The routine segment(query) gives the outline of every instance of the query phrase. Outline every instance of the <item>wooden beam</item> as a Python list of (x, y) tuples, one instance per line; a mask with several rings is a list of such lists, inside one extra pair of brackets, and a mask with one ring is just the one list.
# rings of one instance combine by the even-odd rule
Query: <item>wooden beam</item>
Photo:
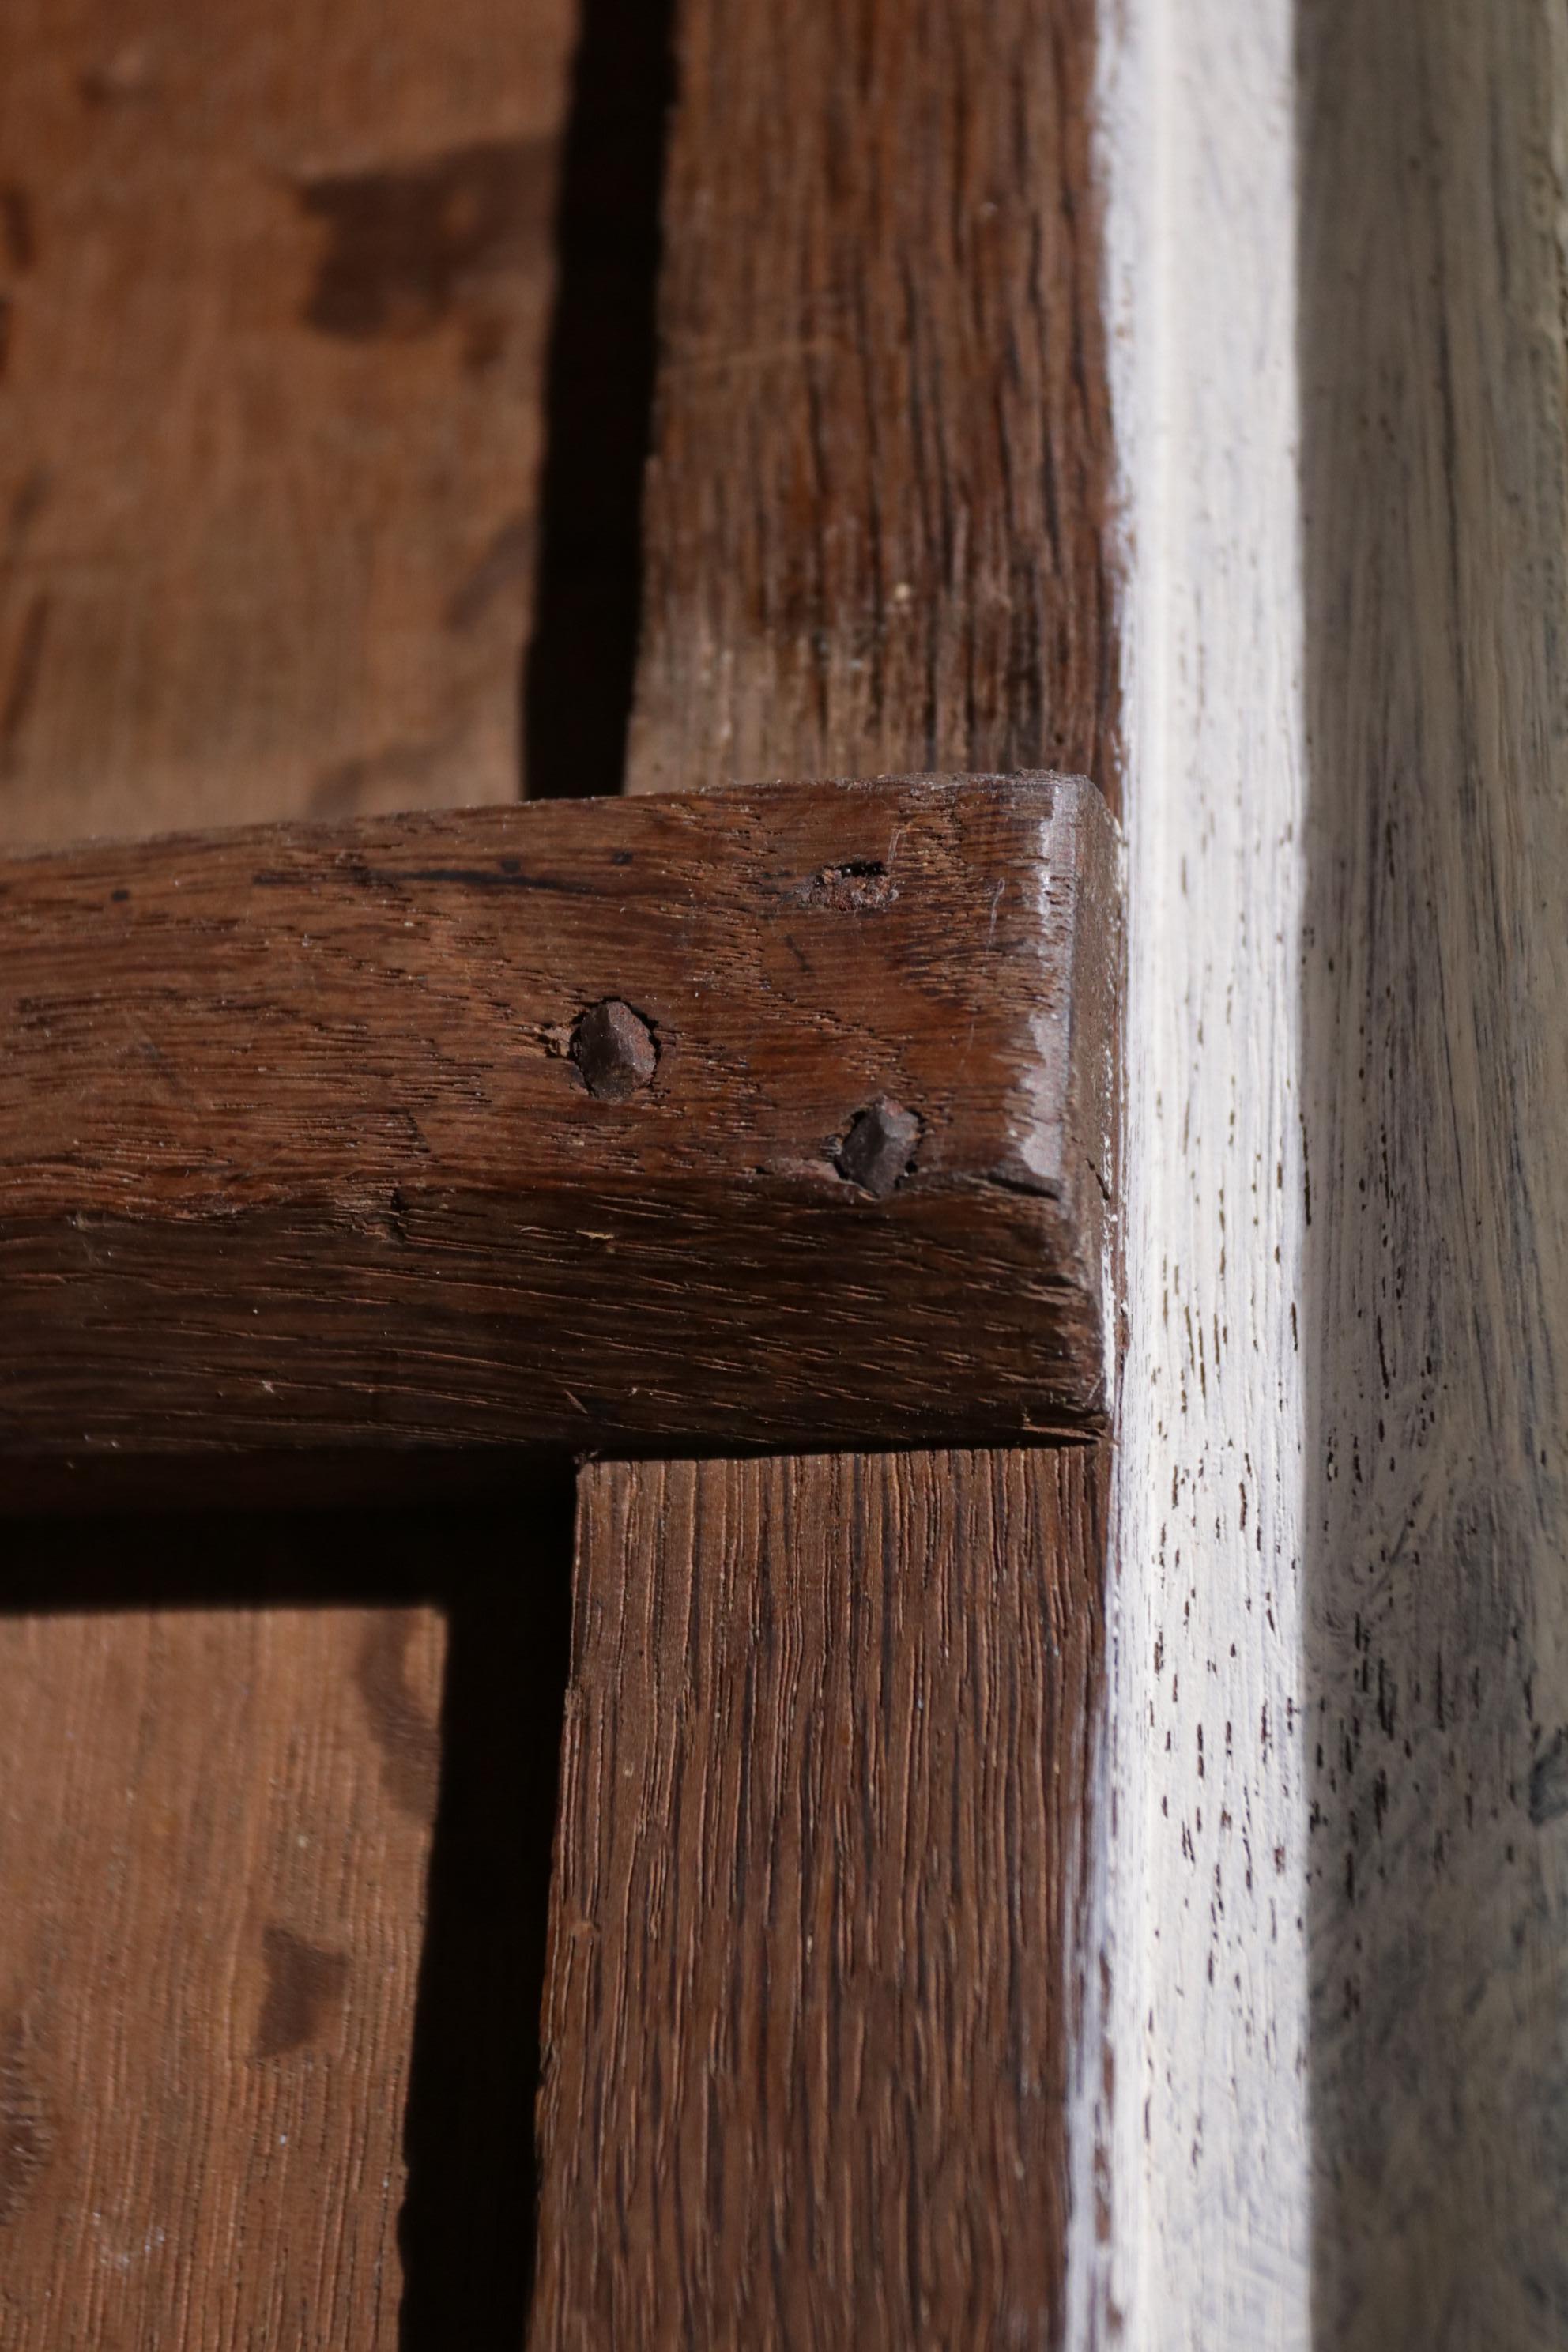
[(1091, 1429), (1105, 1409), (1102, 1277), (1110, 1178), (1110, 1042), (1118, 951), (1114, 826), (1088, 784), (990, 780), (825, 786), (510, 809), (96, 849), (0, 866), (0, 1277), (5, 1301), (0, 1468), (16, 1483), (32, 1465), (268, 1448), (889, 1443)]
[(1041, 1458), (1014, 1452), (589, 1467), (581, 1477), (574, 1706), (569, 1714), (541, 2120), (552, 2163), (542, 2200), (538, 2323), (544, 2339), (634, 2347), (721, 2341), (712, 2316), (721, 2295), (738, 2342), (769, 2345), (1050, 2343), (1067, 2193), (1057, 2149), (1073, 2037), (1059, 1976), (1091, 1754), (1103, 1528), (1095, 1450), (1068, 1446)]
[[(1107, 1445), (1059, 1455), (922, 1454), (594, 1470), (585, 1479), (548, 2024), (556, 2044), (542, 2105), (542, 2229), (534, 2352), (599, 2344), (857, 2352), (1063, 2340), (1072, 2172), (1067, 2092), (1086, 2059), (1084, 1918), (1101, 1651)], [(931, 0), (847, 11), (826, 0), (767, 10), (684, 0), (666, 225), (659, 423), (647, 503), (647, 590), (631, 783), (696, 779), (931, 766), (1080, 769), (1115, 793), (1119, 676), (1100, 244), (1090, 164), (1096, 9), (1086, 0)]]

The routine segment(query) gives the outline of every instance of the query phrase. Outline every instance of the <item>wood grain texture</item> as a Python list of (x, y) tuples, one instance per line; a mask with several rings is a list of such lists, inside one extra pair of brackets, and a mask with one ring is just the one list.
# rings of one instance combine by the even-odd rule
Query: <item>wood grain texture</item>
[(557, 153), (575, 12), (566, 0), (314, 8), (301, 1), (16, 0), (0, 35), (0, 841), (66, 843), (85, 834), (509, 798), (518, 790), (517, 688), (531, 596)]
[(1568, 1244), (1560, 1179), (1568, 1000), (1562, 587), (1567, 542), (1563, 22), (1545, 5), (1201, 6), (1131, 7), (1105, 92), (1117, 331), (1114, 394), (1130, 520), (1128, 1370), (1116, 1499), (1122, 1572), (1110, 1633), (1114, 1807), (1106, 1921), (1116, 2085), (1075, 2127), (1086, 2162), (1109, 2116), (1113, 2206), (1106, 2246), (1074, 2242), (1086, 2327), (1114, 2314), (1139, 2347), (1561, 2346), (1568, 2337), (1563, 2117), (1568, 1895), (1564, 1846), (1564, 1336)]
[(0, 1277), (6, 1302), (0, 1469), (20, 1480), (29, 1461), (368, 1443), (753, 1443), (1036, 1433), (1095, 1424), (1106, 1385), (1100, 1295), (1111, 1172), (1111, 1041), (1119, 955), (1114, 829), (1090, 786), (1047, 780), (817, 787), (400, 819), (325, 835), (275, 829), (0, 865), (0, 1018), (12, 1043), (0, 1076)]
[[(1078, 2199), (1069, 2270), (1071, 2342), (1121, 2342), (1142, 2352), (1305, 2352), (1310, 2333), (1306, 1902), (1310, 1736), (1303, 1719), (1303, 1102), (1298, 999), (1306, 782), (1296, 391), (1292, 7), (1258, 0), (1135, 0), (1117, 14), (1101, 67), (1119, 501), (1126, 530), (1125, 681), (1129, 929), (1124, 1168), (1127, 1344), (1119, 1408), (1103, 1838), (1096, 1845), (1093, 2032), (1114, 2063), (1086, 2074), (1071, 2126)], [(1335, 1213), (1313, 1173), (1313, 1216)]]
[(541, 2111), (546, 2164), (533, 2344), (895, 2347), (1054, 2342), (1064, 2185), (1058, 2158), (1070, 2022), (1061, 1969), (1089, 1762), (1100, 1635), (1102, 1456), (1071, 1447), (1042, 1458), (1006, 1453), (588, 1467), (581, 1476), (578, 1581)]
[[(533, 2346), (918, 2346), (1059, 2341), (1068, 2181), (1064, 2088), (1083, 2060), (1078, 1889), (1084, 1863), (1084, 1755), (1095, 1734), (1103, 1453), (914, 1457), (595, 1471), (578, 1568), (581, 1654), (548, 2014), (563, 2022), (543, 2102), (542, 2278)], [(1093, 13), (1074, 0), (743, 10), (685, 0), (667, 211), (663, 352), (647, 526), (648, 577), (629, 782), (934, 766), (1080, 768), (1114, 798), (1119, 772), (1100, 244), (1089, 159)], [(671, 1653), (689, 1632), (701, 1641), (701, 1700), (670, 1676)], [(601, 1741), (638, 1759), (620, 1780)]]
[[(270, 1609), (241, 1613), (208, 1609), (0, 1618), (0, 1874), (7, 1890), (0, 1935), (0, 2333), (9, 2352), (152, 2352), (174, 2343), (248, 2352), (284, 2344), (384, 2348), (395, 2340), (401, 2286), (395, 2240), (405, 2180), (402, 2114), (436, 1775), (442, 1632), (433, 1612)], [(218, 1524), (206, 1534), (210, 1582), (258, 1547)], [(26, 1568), (26, 1549), (11, 1537), (8, 1569)]]
[[(563, 0), (282, 7), (242, 0), (19, 0), (0, 20), (0, 838), (6, 845), (510, 795), (517, 791), (517, 681), (531, 594), (555, 164), (575, 11)], [(420, 2033), (465, 2084), (464, 2027), (494, 2012), (463, 1964), (461, 1906), (449, 1902), (437, 1979), (417, 1994), (443, 1625), (434, 1608), (261, 1606), (257, 1559), (290, 1558), (291, 1598), (354, 1590), (358, 1563), (388, 1545), (346, 1516), (305, 1535), (281, 1522), (224, 1520), (199, 1537), (184, 1518), (5, 1530), (5, 1598), (56, 1608), (86, 1582), (118, 1613), (62, 1612), (0, 1622), (0, 1994), (7, 2017), (0, 2085), (0, 2341), (23, 2352), (419, 2347), (446, 2339), (428, 2308), (460, 2267), (446, 2322), (469, 2322), (495, 2274), (498, 2233), (485, 2193), (466, 2201), (459, 2259), (440, 2250), (441, 2161), (416, 2162), (405, 2206), (405, 2103)], [(438, 1534), (422, 1526), (421, 1601), (489, 1533), (455, 1514)], [(465, 1786), (507, 1786), (508, 1763), (473, 1726)], [(172, 1605), (170, 1562), (184, 1559), (203, 1612)], [(482, 1806), (471, 1799), (458, 1849), (481, 1844)], [(462, 2154), (489, 2144), (467, 2110)]]
[(1310, 761), (1301, 987), (1310, 1217), (1305, 1249), (1307, 1697), (1314, 2326), (1348, 2352), (1413, 2343), (1453, 2352), (1542, 2352), (1568, 2342), (1568, 1202), (1562, 1175), (1568, 1103), (1568, 684), (1562, 630), (1568, 551), (1568, 31), (1560, 10), (1530, 0), (1405, 9), (1315, 0), (1300, 16), (1302, 469)]
[(1116, 802), (1118, 668), (1107, 502), (1110, 438), (1095, 194), (1090, 167), (1094, 0), (921, 0), (735, 10), (718, 0), (687, 0), (677, 19), (681, 86), (668, 164), (656, 436), (647, 498), (644, 643), (630, 751), (633, 790), (773, 774), (1048, 768), (1088, 774)]

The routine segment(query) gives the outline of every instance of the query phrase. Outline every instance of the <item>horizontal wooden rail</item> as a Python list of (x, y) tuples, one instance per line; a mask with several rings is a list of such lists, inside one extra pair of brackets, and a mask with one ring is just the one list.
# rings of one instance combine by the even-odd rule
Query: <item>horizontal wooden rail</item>
[(0, 864), (0, 1475), (12, 1500), (67, 1464), (281, 1452), (555, 1444), (583, 1451), (994, 1441), (1092, 1429), (1105, 1408), (1102, 1277), (1111, 1185), (1112, 1048), (1119, 958), (1114, 828), (1096, 791), (1079, 781), (1039, 778), (886, 781), (495, 809), (97, 847)]

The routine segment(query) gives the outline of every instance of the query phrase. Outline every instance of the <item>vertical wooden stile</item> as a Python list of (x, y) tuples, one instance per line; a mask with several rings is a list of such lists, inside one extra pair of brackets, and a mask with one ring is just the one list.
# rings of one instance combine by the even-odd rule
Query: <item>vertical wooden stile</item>
[[(544, 2032), (540, 2266), (532, 2344), (897, 2346), (1053, 2340), (1059, 2332), (1068, 2177), (1065, 2107), (1082, 1962), (1076, 1924), (1101, 1658), (1106, 1448), (590, 1466), (581, 1485), (575, 1633)], [(1117, 672), (1100, 255), (1089, 147), (1094, 12), (1088, 0), (742, 10), (686, 0), (667, 203), (656, 447), (648, 481), (644, 635), (628, 784), (637, 791), (749, 776), (1053, 768), (1086, 772), (1117, 797)]]

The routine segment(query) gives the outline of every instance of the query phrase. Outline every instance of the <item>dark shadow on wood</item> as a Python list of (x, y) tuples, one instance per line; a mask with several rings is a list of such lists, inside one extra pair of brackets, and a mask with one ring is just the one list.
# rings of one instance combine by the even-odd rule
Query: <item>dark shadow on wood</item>
[(575, 63), (572, 110), (563, 162), (556, 240), (559, 277), (546, 383), (546, 444), (540, 507), (541, 549), (532, 632), (521, 678), (523, 772), (530, 797), (584, 797), (622, 789), (637, 659), (641, 593), (643, 475), (650, 443), (656, 362), (659, 223), (668, 115), (673, 93), (672, 0), (585, 0)]
[(179, 1611), (443, 1605), (426, 1555), (437, 1533), (456, 1534), (461, 1516), (406, 1508), (280, 1509), (199, 1507), (187, 1510), (132, 1507), (96, 1512), (56, 1509), (51, 1496), (47, 1515), (0, 1517), (5, 1567), (0, 1571), (0, 1616)]
[(569, 1487), (550, 1505), (479, 1530), (457, 1521), (437, 1542), (468, 1544), (481, 1531), (488, 1570), (457, 1586), (447, 1603), (448, 1637), (440, 1791), (434, 1839), (405, 2134), (409, 2181), (400, 2232), (405, 2280), (398, 2352), (521, 2352), (531, 2285), (537, 2194), (534, 2113), (557, 1782), (570, 1643), (573, 1499)]
[(408, 2183), (398, 2231), (405, 2278), (397, 2352), (519, 2352), (526, 2324), (535, 2234), (534, 2103), (557, 1778), (569, 1656), (574, 1484), (569, 1469), (548, 1484), (535, 1473), (517, 1492), (459, 1507), (52, 1517), (5, 1522), (0, 1615), (132, 1611), (436, 1606), (448, 1625), (438, 1789), (405, 2126)]

